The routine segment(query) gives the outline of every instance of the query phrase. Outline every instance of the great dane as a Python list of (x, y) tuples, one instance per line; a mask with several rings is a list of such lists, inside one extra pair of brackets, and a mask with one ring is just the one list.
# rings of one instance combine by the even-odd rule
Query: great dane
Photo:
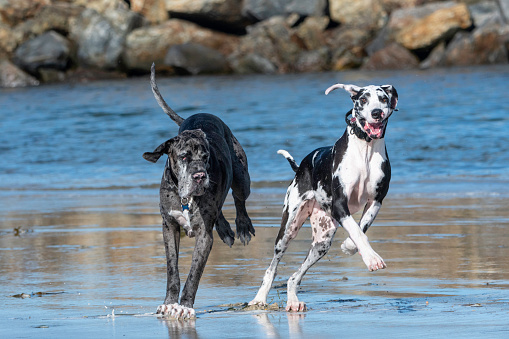
[[(199, 283), (213, 244), (213, 229), (215, 225), (220, 238), (231, 247), (234, 242), (235, 235), (222, 212), (222, 206), (231, 187), (236, 210), (236, 224), (237, 236), (244, 245), (248, 244), (255, 231), (246, 210), (245, 202), (250, 193), (250, 180), (245, 152), (226, 124), (212, 114), (195, 114), (184, 120), (169, 107), (159, 92), (155, 79), (155, 68), (152, 64), (151, 75), (151, 87), (157, 101), (163, 110), (180, 126), (178, 135), (164, 142), (153, 151), (144, 153), (143, 158), (154, 163), (164, 154), (168, 155), (160, 186), (160, 210), (162, 217), (163, 233), (167, 262), (167, 280), (166, 297), (163, 304), (158, 307), (157, 314), (178, 318), (192, 318), (196, 316), (193, 307)], [(178, 265), (178, 256), (180, 240), (180, 227), (184, 230), (187, 236), (196, 238), (191, 267), (179, 302), (180, 284)]]
[[(312, 244), (306, 259), (297, 272), (290, 277), (287, 284), (287, 311), (306, 311), (306, 304), (297, 299), (297, 290), (302, 278), (309, 268), (327, 253), (331, 245), (336, 229), (340, 225), (350, 234), (341, 247), (345, 253), (352, 255), (358, 251), (370, 271), (386, 268), (384, 261), (372, 248), (365, 233), (373, 222), (388, 191), (391, 174), (391, 170), (384, 139), (388, 119), (396, 108), (398, 97), (396, 89), (392, 85), (359, 87), (354, 85), (335, 84), (325, 91), (326, 95), (336, 89), (341, 88), (349, 92), (354, 105), (346, 115), (347, 127), (342, 137), (331, 147), (318, 148), (305, 157), (299, 166), (288, 152), (283, 150), (277, 151), (287, 159), (296, 174), (287, 191), (284, 203), (281, 226), (275, 242), (274, 255), (257, 295), (249, 304), (254, 305), (266, 305), (267, 296), (277, 271), (277, 266), (291, 240), (295, 238), (303, 223), (309, 216), (312, 229)], [(362, 208), (364, 208), (359, 225), (351, 216)]]

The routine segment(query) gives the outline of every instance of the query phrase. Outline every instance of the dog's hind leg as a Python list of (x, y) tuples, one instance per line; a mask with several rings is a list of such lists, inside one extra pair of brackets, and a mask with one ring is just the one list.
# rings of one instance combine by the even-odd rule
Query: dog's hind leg
[(334, 222), (331, 217), (324, 212), (315, 201), (313, 208), (313, 211), (310, 218), (313, 235), (313, 239), (311, 247), (305, 260), (297, 272), (292, 275), (288, 281), (287, 286), (287, 303), (286, 310), (291, 311), (298, 312), (307, 310), (304, 302), (300, 302), (297, 297), (297, 291), (303, 277), (310, 267), (316, 263), (320, 259), (329, 251), (334, 236), (337, 229), (338, 223)]
[[(268, 268), (265, 273), (262, 283), (255, 298), (248, 305), (266, 305), (267, 303), (266, 299), (275, 277), (277, 273), (277, 267), (289, 244), (297, 235), (303, 223), (311, 213), (312, 202), (305, 200), (298, 200), (300, 201), (291, 203), (290, 207), (287, 200), (285, 203), (280, 231), (276, 239), (273, 258)], [(298, 192), (296, 188), (294, 192)]]
[(247, 158), (243, 149), (233, 134), (231, 136), (233, 153), (232, 151), (231, 153), (233, 173), (232, 188), (232, 193), (236, 209), (236, 224), (237, 236), (244, 245), (248, 244), (251, 239), (251, 235), (255, 236), (255, 230), (249, 217), (245, 206), (245, 202), (250, 194), (250, 178), (248, 168)]
[(221, 210), (220, 213), (215, 225), (216, 229), (217, 232), (222, 241), (230, 247), (233, 245), (235, 238), (235, 234), (231, 228), (230, 225), (224, 216)]

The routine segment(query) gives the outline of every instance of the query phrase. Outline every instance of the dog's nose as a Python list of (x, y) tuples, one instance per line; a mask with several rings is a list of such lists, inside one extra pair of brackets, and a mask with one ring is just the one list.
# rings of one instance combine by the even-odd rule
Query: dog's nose
[(197, 172), (192, 175), (194, 176), (192, 176), (195, 181), (199, 182), (206, 178), (206, 173), (204, 172)]
[(382, 115), (383, 111), (380, 109), (374, 109), (371, 113), (371, 114), (373, 118), (373, 119), (378, 120), (382, 117)]

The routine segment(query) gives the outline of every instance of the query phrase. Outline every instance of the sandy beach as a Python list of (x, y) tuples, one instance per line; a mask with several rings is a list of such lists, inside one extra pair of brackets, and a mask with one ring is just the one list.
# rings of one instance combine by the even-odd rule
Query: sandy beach
[[(117, 195), (115, 191), (73, 192), (20, 196), (11, 205), (32, 207), (27, 210), (13, 207), (3, 211), (0, 243), (2, 272), (1, 287), (0, 335), (5, 338), (40, 337), (123, 337), (248, 338), (325, 337), (352, 336), (390, 338), (464, 336), (503, 337), (509, 332), (509, 273), (507, 269), (509, 211), (500, 197), (427, 198), (418, 196), (389, 196), (369, 235), (373, 247), (386, 261), (388, 269), (369, 273), (358, 254), (349, 258), (340, 251), (340, 243), (347, 233), (339, 230), (331, 251), (307, 273), (302, 283), (299, 296), (310, 307), (307, 312), (295, 314), (279, 310), (244, 310), (244, 304), (254, 296), (271, 257), (285, 188), (255, 188), (248, 206), (256, 231), (256, 237), (245, 247), (237, 243), (231, 249), (216, 238), (198, 293), (196, 303), (197, 319), (193, 321), (164, 320), (153, 314), (165, 294), (165, 261), (156, 196), (157, 188)], [(269, 300), (282, 308), (286, 305), (286, 281), (302, 262), (310, 245), (310, 227), (306, 224), (283, 258)], [(181, 248), (180, 267), (182, 282), (189, 268), (194, 240), (184, 237)], [(234, 218), (232, 201), (228, 200), (224, 214), (231, 222)]]

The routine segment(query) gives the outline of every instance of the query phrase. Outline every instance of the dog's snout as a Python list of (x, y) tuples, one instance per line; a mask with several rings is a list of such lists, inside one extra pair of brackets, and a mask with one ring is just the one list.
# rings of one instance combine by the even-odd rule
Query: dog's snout
[(373, 119), (378, 120), (382, 118), (383, 111), (380, 109), (374, 109), (371, 113)]
[(206, 177), (206, 173), (204, 172), (198, 172), (194, 173), (192, 177), (193, 177), (194, 180), (199, 182), (205, 179)]

